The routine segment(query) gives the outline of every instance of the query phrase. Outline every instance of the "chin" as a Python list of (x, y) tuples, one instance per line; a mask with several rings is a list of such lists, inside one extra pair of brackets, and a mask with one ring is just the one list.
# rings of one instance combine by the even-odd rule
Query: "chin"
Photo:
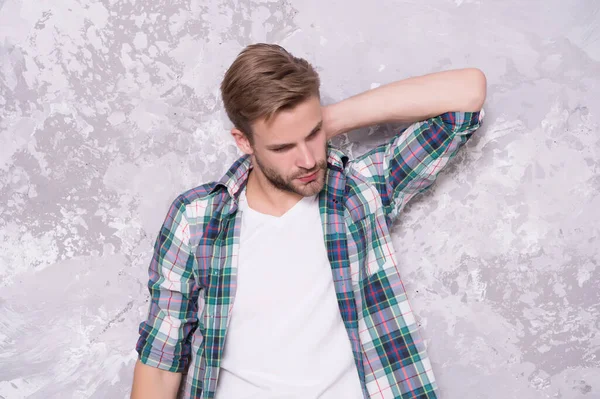
[(324, 185), (324, 179), (325, 178), (321, 177), (308, 184), (300, 186), (297, 186), (295, 191), (299, 194), (305, 197), (312, 196), (319, 193), (323, 189)]

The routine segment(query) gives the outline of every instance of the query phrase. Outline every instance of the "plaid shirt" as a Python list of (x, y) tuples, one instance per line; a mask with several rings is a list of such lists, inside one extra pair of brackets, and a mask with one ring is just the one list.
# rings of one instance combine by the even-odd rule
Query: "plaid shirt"
[[(412, 125), (388, 142), (351, 161), (340, 151), (328, 146), (328, 164), (325, 185), (319, 196), (320, 214), (340, 312), (349, 337), (365, 398), (438, 398), (437, 384), (402, 282), (389, 231), (399, 212), (410, 199), (430, 186), (440, 171), (480, 125), (484, 110), (477, 112), (450, 112)], [(229, 321), (235, 299), (237, 267), (240, 239), (241, 214), (238, 210), (238, 197), (247, 180), (251, 165), (247, 155), (236, 161), (220, 181), (199, 186), (179, 196), (172, 204), (157, 239), (149, 271), (150, 306), (147, 320), (139, 325), (140, 336), (136, 348), (144, 364), (173, 372), (186, 372), (180, 392), (186, 398), (214, 398)]]

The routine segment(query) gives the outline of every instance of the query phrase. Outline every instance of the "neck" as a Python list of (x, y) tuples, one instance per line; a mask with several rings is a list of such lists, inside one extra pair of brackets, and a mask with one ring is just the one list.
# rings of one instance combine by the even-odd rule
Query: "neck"
[(254, 167), (250, 171), (246, 188), (246, 197), (248, 201), (248, 205), (253, 209), (259, 212), (275, 216), (280, 216), (284, 214), (298, 202), (303, 197), (299, 194), (282, 190), (273, 186), (270, 182), (258, 168)]

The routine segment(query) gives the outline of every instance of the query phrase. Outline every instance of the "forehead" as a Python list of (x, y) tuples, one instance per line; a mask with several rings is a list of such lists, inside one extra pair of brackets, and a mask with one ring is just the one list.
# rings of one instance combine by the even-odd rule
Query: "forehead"
[(321, 107), (319, 98), (315, 96), (311, 97), (292, 108), (279, 111), (268, 123), (263, 119), (256, 121), (253, 125), (253, 134), (255, 142), (269, 143), (284, 142), (293, 142), (305, 138), (322, 119)]

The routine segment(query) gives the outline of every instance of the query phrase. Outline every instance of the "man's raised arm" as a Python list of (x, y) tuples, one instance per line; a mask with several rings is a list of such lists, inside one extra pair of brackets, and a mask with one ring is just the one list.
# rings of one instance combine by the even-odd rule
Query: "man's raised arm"
[(467, 68), (440, 72), (404, 79), (364, 92), (332, 105), (323, 108), (323, 128), (329, 138), (361, 127), (390, 122), (415, 122), (427, 119), (450, 111), (473, 112), (478, 111), (482, 108), (486, 95), (486, 78), (481, 70), (474, 68)]
[(349, 173), (377, 189), (389, 225), (393, 222), (407, 203), (416, 195), (431, 186), (442, 169), (479, 127), (484, 115), (482, 108), (486, 95), (486, 77), (479, 69), (471, 68), (436, 73), (402, 80), (376, 88), (323, 108), (323, 128), (329, 138), (360, 127), (389, 122), (411, 122), (411, 126), (401, 132), (390, 141), (352, 160), (348, 165)]

